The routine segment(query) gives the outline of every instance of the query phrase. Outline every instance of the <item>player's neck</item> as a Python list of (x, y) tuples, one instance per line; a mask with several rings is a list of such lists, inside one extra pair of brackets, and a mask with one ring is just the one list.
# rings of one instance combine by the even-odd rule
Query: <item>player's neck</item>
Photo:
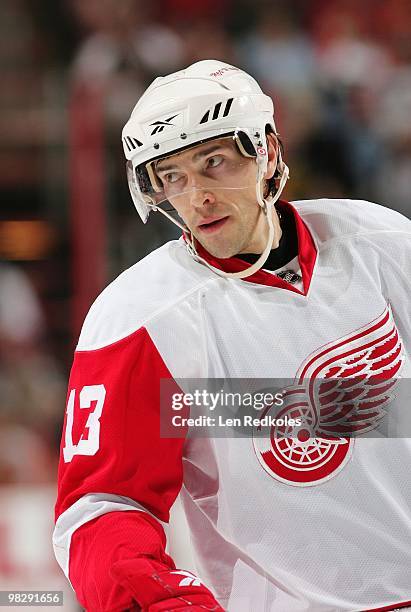
[[(261, 254), (266, 247), (269, 228), (268, 227), (267, 221), (262, 211), (251, 240), (247, 244), (240, 252), (239, 254), (248, 253), (257, 254)], [(282, 231), (279, 216), (276, 210), (273, 208), (272, 215), (274, 230), (274, 235), (271, 249), (277, 249), (282, 236)]]

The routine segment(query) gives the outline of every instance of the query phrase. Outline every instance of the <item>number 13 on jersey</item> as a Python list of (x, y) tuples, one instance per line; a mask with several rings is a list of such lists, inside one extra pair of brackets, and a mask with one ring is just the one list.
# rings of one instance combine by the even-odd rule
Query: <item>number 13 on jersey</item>
[(79, 405), (80, 409), (91, 409), (92, 403), (96, 402), (94, 408), (89, 415), (83, 432), (77, 444), (73, 444), (73, 438), (74, 410), (76, 398), (76, 389), (72, 389), (69, 395), (66, 412), (67, 414), (65, 436), (65, 445), (63, 449), (63, 454), (65, 463), (70, 462), (74, 455), (95, 455), (99, 448), (100, 438), (100, 418), (102, 414), (106, 393), (105, 385), (98, 385), (84, 386), (79, 393)]

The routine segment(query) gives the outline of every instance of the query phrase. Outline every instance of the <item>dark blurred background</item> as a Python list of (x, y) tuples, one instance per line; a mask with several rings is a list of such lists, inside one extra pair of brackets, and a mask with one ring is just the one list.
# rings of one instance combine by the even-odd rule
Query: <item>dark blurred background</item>
[(154, 77), (174, 71), (200, 59), (214, 58), (238, 65), (251, 73), (274, 99), (277, 125), (284, 141), (291, 178), (284, 197), (291, 199), (318, 197), (342, 197), (370, 199), (410, 216), (411, 166), (411, 0), (151, 0), (2, 0), (0, 7), (0, 60), (2, 68), (0, 128), (2, 136), (0, 155), (0, 494), (0, 587), (51, 588), (61, 579), (49, 552), (50, 509), (53, 499), (60, 429), (64, 411), (66, 382), (80, 325), (93, 299), (114, 276), (177, 233), (162, 215), (152, 215), (146, 227), (140, 222), (128, 194), (120, 137), (121, 129), (140, 94)]

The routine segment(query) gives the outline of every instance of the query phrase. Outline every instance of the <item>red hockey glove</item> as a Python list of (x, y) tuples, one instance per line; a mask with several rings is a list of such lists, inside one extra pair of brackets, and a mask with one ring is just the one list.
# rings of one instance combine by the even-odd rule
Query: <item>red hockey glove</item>
[(169, 568), (165, 565), (147, 557), (140, 557), (136, 559), (119, 561), (114, 564), (110, 572), (112, 577), (131, 593), (143, 612), (171, 612), (175, 610), (179, 612), (224, 612), (223, 608), (217, 602), (210, 590), (205, 587), (195, 575), (187, 571)]

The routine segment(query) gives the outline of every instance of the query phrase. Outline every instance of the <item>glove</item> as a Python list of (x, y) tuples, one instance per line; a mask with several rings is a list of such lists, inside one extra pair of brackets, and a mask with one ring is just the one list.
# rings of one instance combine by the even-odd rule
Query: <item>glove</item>
[(147, 557), (138, 557), (140, 558), (119, 561), (114, 564), (110, 572), (111, 577), (129, 591), (140, 607), (132, 608), (136, 611), (140, 609), (144, 612), (171, 612), (175, 610), (179, 612), (225, 612), (214, 597), (210, 590), (206, 588), (194, 574), (185, 570), (172, 569), (157, 561)]

